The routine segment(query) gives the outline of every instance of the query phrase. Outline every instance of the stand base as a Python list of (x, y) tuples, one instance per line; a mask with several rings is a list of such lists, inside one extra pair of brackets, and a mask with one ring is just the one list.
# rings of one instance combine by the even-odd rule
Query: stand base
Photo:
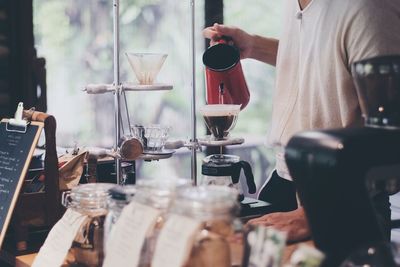
[(269, 203), (260, 200), (247, 197), (246, 196), (242, 202), (241, 200), (241, 207), (239, 216), (242, 221), (247, 221), (254, 218), (259, 217), (263, 215), (271, 213), (276, 211), (276, 209)]

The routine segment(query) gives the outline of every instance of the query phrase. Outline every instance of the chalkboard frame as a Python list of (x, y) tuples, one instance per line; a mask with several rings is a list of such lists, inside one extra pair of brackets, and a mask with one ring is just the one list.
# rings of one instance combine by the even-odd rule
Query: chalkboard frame
[[(32, 121), (28, 126), (33, 125), (38, 126), (35, 135), (34, 133), (34, 138), (30, 147), (29, 153), (28, 153), (22, 168), (22, 171), (19, 178), (14, 192), (13, 193), (12, 199), (5, 218), (3, 225), (0, 225), (1, 229), (0, 236), (0, 249), (1, 249), (12, 215), (20, 192), (27, 172), (34, 152), (40, 136), (43, 128), (44, 124), (43, 122)], [(2, 119), (0, 124), (8, 123), (9, 119)], [(20, 132), (16, 134), (21, 134)]]

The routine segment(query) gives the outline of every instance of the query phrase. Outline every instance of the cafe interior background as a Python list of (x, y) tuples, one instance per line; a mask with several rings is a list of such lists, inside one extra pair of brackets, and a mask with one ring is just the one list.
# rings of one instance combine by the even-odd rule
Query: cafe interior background
[[(112, 94), (94, 95), (85, 94), (81, 89), (87, 84), (109, 82), (113, 80), (112, 64), (113, 54), (112, 1), (100, 0), (83, 1), (79, 0), (33, 0), (33, 19), (34, 43), (38, 57), (44, 57), (46, 61), (47, 83), (47, 112), (55, 116), (59, 126), (57, 130), (57, 146), (64, 148), (70, 148), (74, 146), (89, 146), (112, 147), (114, 138), (114, 103)], [(190, 22), (189, 1), (127, 0), (121, 2), (120, 13), (120, 21), (121, 81), (133, 81), (135, 77), (123, 52), (160, 52), (169, 54), (158, 76), (158, 80), (171, 82), (175, 86), (171, 92), (136, 92), (127, 94), (128, 106), (132, 123), (146, 124), (151, 123), (171, 126), (170, 137), (175, 139), (190, 140), (191, 65), (190, 58)], [(258, 190), (274, 164), (273, 149), (266, 145), (266, 136), (270, 122), (274, 81), (274, 67), (249, 59), (242, 60), (243, 71), (251, 93), (250, 103), (240, 114), (233, 133), (244, 137), (245, 143), (239, 146), (231, 146), (228, 151), (251, 163)], [(252, 5), (245, 5), (241, 0), (229, 0), (228, 4), (221, 6), (222, 1), (196, 1), (195, 43), (196, 49), (196, 93), (198, 106), (204, 104), (205, 96), (204, 70), (201, 57), (207, 45), (201, 34), (205, 24), (223, 19), (226, 25), (236, 25), (252, 33), (274, 37), (279, 37), (281, 21), (282, 1), (274, 1), (252, 0)], [(148, 162), (136, 161), (136, 179), (158, 176), (190, 177), (191, 152), (187, 149), (179, 149), (173, 157), (164, 160)], [(394, 194), (391, 198), (392, 218), (400, 218), (400, 197)], [(197, 119), (197, 133), (200, 137), (207, 131), (200, 115)], [(392, 239), (400, 241), (400, 231), (395, 229), (392, 233)], [(196, 158), (200, 167), (203, 155)], [(207, 4), (209, 13), (206, 18), (205, 9)], [(198, 177), (202, 176), (198, 167)]]
[[(25, 7), (29, 1), (14, 1), (15, 5), (19, 6), (14, 24), (17, 29), (19, 43), (15, 46), (24, 49), (32, 44), (36, 50), (37, 57), (45, 59), (46, 81), (34, 81), (34, 93), (28, 93), (21, 87), (26, 87), (26, 80), (11, 76), (16, 89), (4, 87), (0, 93), (0, 117), (8, 117), (13, 115), (17, 102), (23, 100), (29, 109), (30, 105), (55, 116), (57, 123), (57, 144), (61, 152), (76, 146), (83, 147), (112, 147), (114, 140), (114, 104), (112, 94), (88, 95), (82, 91), (85, 85), (91, 83), (111, 83), (113, 79), (112, 61), (113, 53), (112, 1), (100, 0), (83, 1), (79, 0), (32, 0), (33, 10)], [(171, 92), (141, 92), (127, 93), (127, 101), (132, 123), (146, 124), (151, 123), (171, 126), (170, 138), (186, 140), (190, 139), (191, 70), (190, 59), (190, 24), (189, 1), (160, 0), (123, 0), (120, 9), (120, 19), (121, 81), (131, 81), (135, 79), (124, 53), (129, 52), (160, 52), (169, 54), (158, 76), (158, 80), (170, 82), (175, 86)], [(242, 136), (246, 140), (243, 145), (228, 148), (230, 152), (251, 163), (258, 188), (263, 184), (274, 163), (272, 148), (266, 147), (266, 136), (270, 123), (272, 96), (274, 84), (274, 68), (250, 59), (242, 60), (243, 69), (251, 94), (250, 103), (240, 114), (233, 134)], [(201, 33), (205, 25), (217, 21), (230, 25), (237, 25), (252, 33), (279, 37), (282, 1), (251, 0), (251, 6), (240, 0), (228, 0), (222, 8), (222, 0), (196, 1), (196, 29), (195, 33), (196, 53), (196, 101), (198, 106), (203, 105), (205, 98), (204, 68), (201, 61), (201, 56), (206, 48), (206, 42)], [(191, 152), (187, 149), (179, 149), (170, 159), (148, 162), (136, 161), (136, 179), (159, 176), (190, 177)], [(396, 195), (391, 199), (393, 216), (400, 219), (400, 198)], [(197, 135), (205, 135), (206, 129), (201, 117), (197, 114)], [(15, 62), (9, 63), (24, 73), (28, 67), (23, 64), (24, 54)], [(391, 238), (400, 241), (400, 234), (394, 230)], [(204, 153), (197, 157), (199, 167)], [(6, 18), (0, 18), (0, 22)]]
[[(55, 116), (59, 126), (57, 130), (57, 143), (58, 147), (89, 146), (112, 147), (114, 140), (114, 103), (112, 94), (88, 95), (81, 90), (86, 84), (112, 82), (113, 78), (112, 60), (113, 54), (112, 1), (83, 1), (79, 0), (63, 1), (33, 0), (34, 41), (38, 56), (46, 58), (47, 84), (47, 112)], [(191, 69), (190, 54), (190, 22), (189, 1), (129, 1), (121, 1), (120, 12), (121, 33), (120, 45), (121, 81), (134, 81), (135, 77), (124, 54), (126, 52), (160, 52), (169, 54), (156, 80), (173, 83), (174, 89), (169, 92), (141, 92), (127, 93), (128, 106), (131, 118), (131, 124), (159, 124), (171, 126), (170, 138), (190, 140)], [(259, 187), (264, 182), (273, 163), (272, 151), (265, 146), (270, 117), (272, 92), (274, 81), (274, 68), (252, 60), (243, 60), (242, 64), (251, 94), (251, 100), (247, 107), (241, 112), (234, 130), (232, 134), (243, 136), (246, 140), (243, 145), (230, 147), (230, 152), (250, 162)], [(223, 19), (226, 24), (241, 26), (254, 33), (267, 33), (278, 37), (281, 7), (280, 1), (257, 1), (243, 9), (243, 1), (231, 1), (223, 7)], [(180, 148), (171, 159), (149, 162), (137, 161), (136, 165), (137, 179), (158, 175), (182, 177), (190, 177), (190, 150)], [(200, 32), (205, 24), (204, 13), (205, 1), (196, 1), (196, 100), (198, 107), (204, 104), (205, 96), (204, 71), (201, 56), (205, 49), (205, 41)], [(197, 131), (199, 136), (205, 135), (206, 129), (201, 116), (197, 116)], [(269, 10), (269, 16), (265, 16), (264, 10)], [(265, 23), (253, 23), (262, 19)], [(203, 156), (198, 156), (199, 165)]]

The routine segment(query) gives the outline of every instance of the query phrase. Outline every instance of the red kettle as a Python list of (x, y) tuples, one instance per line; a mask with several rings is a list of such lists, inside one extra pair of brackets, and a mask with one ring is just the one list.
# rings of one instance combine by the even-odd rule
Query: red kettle
[(244, 109), (250, 100), (250, 94), (244, 76), (240, 61), (240, 52), (235, 46), (228, 44), (226, 39), (221, 39), (218, 44), (209, 47), (203, 54), (203, 64), (205, 65), (206, 87), (206, 96), (207, 104), (240, 104), (242, 109)]

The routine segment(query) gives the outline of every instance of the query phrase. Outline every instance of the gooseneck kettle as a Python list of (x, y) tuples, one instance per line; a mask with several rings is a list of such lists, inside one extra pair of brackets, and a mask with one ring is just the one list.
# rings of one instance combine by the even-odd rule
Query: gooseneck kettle
[[(203, 54), (203, 64), (205, 65), (206, 89), (206, 96), (207, 104), (237, 104), (241, 105), (241, 109), (244, 109), (247, 105), (250, 99), (250, 95), (247, 84), (245, 79), (240, 61), (240, 52), (236, 47), (228, 43), (230, 39), (226, 38), (222, 38), (217, 45), (210, 46)], [(223, 95), (223, 99), (221, 99), (221, 95)]]

